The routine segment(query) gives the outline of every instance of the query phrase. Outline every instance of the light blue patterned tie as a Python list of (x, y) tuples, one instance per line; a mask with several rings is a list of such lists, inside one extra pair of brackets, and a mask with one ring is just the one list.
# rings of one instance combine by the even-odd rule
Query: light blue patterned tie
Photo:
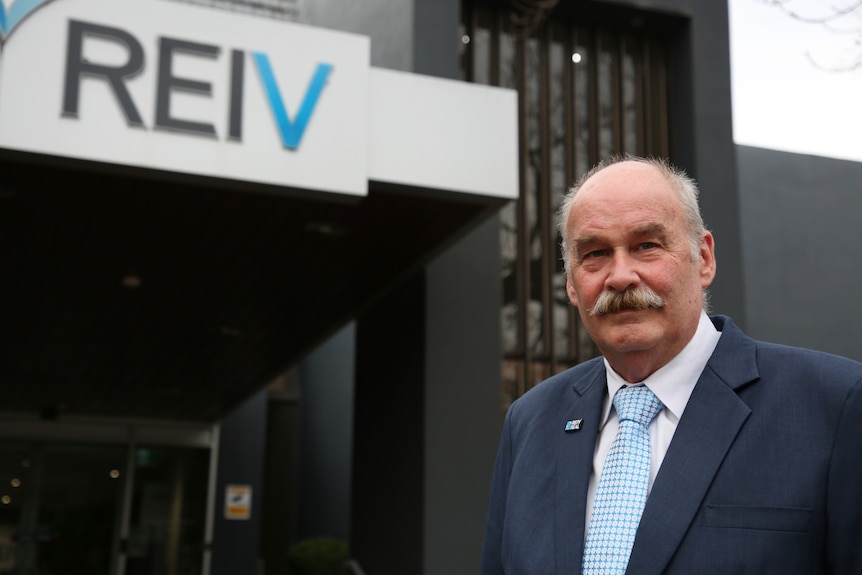
[(664, 406), (645, 385), (623, 387), (616, 394), (613, 401), (619, 420), (619, 429), (610, 449), (598, 484), (583, 557), (583, 575), (615, 575), (625, 573), (638, 526), (646, 501), (651, 455), (648, 425)]

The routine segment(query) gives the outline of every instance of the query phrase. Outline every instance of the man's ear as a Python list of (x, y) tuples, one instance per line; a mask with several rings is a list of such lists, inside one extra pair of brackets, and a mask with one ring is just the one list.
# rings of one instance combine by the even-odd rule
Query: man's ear
[(716, 274), (716, 265), (714, 239), (713, 235), (707, 231), (704, 235), (701, 241), (700, 254), (702, 260), (701, 277), (701, 287), (706, 288), (710, 286), (714, 279)]
[(566, 277), (566, 291), (570, 301), (574, 307), (578, 308), (579, 306), (577, 295), (572, 282), (571, 274), (567, 272)]

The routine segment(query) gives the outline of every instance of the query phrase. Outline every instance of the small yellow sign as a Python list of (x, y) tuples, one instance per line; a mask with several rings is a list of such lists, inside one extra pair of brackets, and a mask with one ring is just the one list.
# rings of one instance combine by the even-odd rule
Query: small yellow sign
[(227, 484), (226, 488), (225, 503), (225, 518), (231, 520), (247, 520), (251, 518), (252, 487), (248, 485)]

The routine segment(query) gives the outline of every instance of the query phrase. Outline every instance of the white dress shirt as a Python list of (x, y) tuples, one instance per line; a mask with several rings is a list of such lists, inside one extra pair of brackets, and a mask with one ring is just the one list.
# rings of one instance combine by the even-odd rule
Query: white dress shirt
[[(703, 371), (719, 340), (721, 332), (717, 331), (706, 313), (702, 312), (695, 335), (677, 356), (642, 382), (654, 393), (665, 406), (653, 420), (649, 427), (651, 446), (651, 464), (648, 486), (648, 493), (651, 488), (675, 432), (676, 428), (698, 379)], [(598, 482), (609, 450), (618, 430), (619, 422), (611, 399), (623, 385), (631, 385), (612, 369), (605, 359), (608, 393), (603, 404), (602, 419), (594, 456), (587, 501), (586, 526), (589, 526)]]

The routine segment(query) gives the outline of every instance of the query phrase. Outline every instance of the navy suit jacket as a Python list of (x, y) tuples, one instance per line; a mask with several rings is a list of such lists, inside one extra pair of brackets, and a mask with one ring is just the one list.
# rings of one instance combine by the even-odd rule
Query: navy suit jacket
[[(746, 337), (726, 316), (710, 318), (723, 334), (694, 389), (654, 483), (639, 526), (627, 571), (628, 575), (818, 575), (862, 575), (862, 363), (822, 353), (759, 342)], [(607, 391), (605, 369), (600, 358), (576, 366), (541, 383), (513, 403), (507, 415), (496, 462), (480, 572), (484, 575), (579, 575), (585, 536), (585, 506), (602, 403)], [(563, 431), (567, 420), (584, 419), (579, 431)]]

